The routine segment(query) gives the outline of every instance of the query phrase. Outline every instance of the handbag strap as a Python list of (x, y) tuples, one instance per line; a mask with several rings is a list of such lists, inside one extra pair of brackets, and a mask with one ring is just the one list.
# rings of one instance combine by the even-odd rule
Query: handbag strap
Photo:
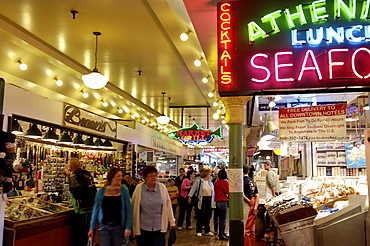
[[(196, 193), (196, 197), (198, 197), (199, 193), (202, 180), (199, 178), (199, 185)], [(195, 195), (195, 194), (194, 193), (194, 195)]]

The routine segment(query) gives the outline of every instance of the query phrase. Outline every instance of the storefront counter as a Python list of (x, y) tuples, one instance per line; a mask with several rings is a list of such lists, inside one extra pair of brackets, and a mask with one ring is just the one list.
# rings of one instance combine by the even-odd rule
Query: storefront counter
[(3, 246), (47, 246), (51, 245), (56, 246), (63, 246), (70, 245), (71, 237), (71, 218), (74, 210), (39, 199), (26, 196), (19, 197), (9, 198), (6, 203), (4, 226), (4, 235)]

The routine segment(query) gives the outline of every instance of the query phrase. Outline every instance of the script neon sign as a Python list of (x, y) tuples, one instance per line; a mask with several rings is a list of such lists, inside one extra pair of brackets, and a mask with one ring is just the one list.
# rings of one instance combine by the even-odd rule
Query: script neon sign
[(180, 141), (185, 144), (190, 143), (197, 143), (195, 144), (204, 143), (211, 143), (215, 136), (221, 139), (222, 139), (222, 128), (220, 125), (216, 130), (206, 129), (200, 128), (195, 122), (191, 127), (183, 128), (167, 133), (170, 138), (176, 139)]
[(234, 17), (232, 13), (233, 9), (232, 3), (223, 3), (220, 7), (220, 11), (218, 19), (218, 31), (219, 63), (219, 81), (222, 86), (226, 86), (233, 83), (234, 78), (233, 74), (234, 70), (233, 62), (235, 49), (235, 43), (234, 36), (235, 32), (234, 27)]

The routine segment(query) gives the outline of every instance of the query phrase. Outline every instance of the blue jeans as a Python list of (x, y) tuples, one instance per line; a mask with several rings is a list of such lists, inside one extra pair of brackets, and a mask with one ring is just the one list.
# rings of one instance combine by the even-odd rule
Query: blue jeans
[(226, 223), (226, 219), (228, 207), (227, 201), (220, 201), (216, 202), (216, 209), (218, 210), (219, 216), (219, 237), (226, 237), (225, 231)]
[(103, 224), (100, 224), (98, 231), (99, 231), (99, 246), (122, 246), (124, 234), (123, 226), (120, 225), (111, 227)]

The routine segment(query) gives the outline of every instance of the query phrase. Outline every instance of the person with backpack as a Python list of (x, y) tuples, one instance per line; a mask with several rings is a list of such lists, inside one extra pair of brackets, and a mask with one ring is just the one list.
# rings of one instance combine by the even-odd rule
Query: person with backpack
[(71, 245), (76, 246), (87, 245), (88, 241), (87, 235), (89, 231), (89, 228), (93, 205), (94, 203), (95, 195), (97, 191), (92, 175), (87, 171), (82, 169), (80, 162), (78, 158), (71, 158), (69, 161), (69, 171), (65, 170), (64, 172), (66, 176), (69, 176), (69, 190), (71, 193), (71, 201), (75, 212), (72, 218), (72, 226)]

